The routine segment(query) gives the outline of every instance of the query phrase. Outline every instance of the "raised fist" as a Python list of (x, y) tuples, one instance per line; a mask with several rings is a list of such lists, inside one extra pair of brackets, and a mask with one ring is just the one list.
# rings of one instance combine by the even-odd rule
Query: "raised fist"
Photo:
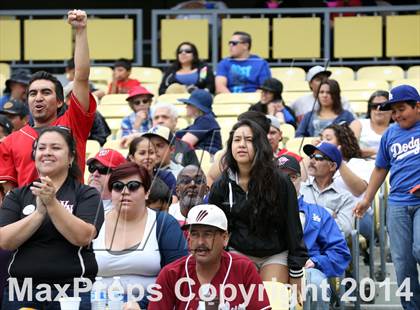
[(86, 27), (87, 23), (87, 16), (85, 11), (74, 9), (76, 10), (69, 11), (68, 14), (68, 22), (73, 28), (78, 29), (82, 29)]

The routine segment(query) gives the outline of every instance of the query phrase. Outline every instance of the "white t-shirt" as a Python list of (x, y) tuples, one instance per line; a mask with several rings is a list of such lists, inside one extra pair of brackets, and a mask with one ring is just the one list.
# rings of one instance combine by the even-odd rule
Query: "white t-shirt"
[(93, 246), (98, 266), (98, 276), (102, 276), (105, 284), (109, 287), (113, 281), (113, 276), (121, 276), (120, 281), (124, 288), (126, 294), (128, 285), (137, 286), (141, 285), (146, 292), (147, 286), (155, 283), (157, 276), (161, 269), (161, 258), (159, 250), (158, 241), (156, 235), (156, 212), (147, 208), (147, 221), (142, 240), (137, 249), (128, 251), (122, 254), (112, 254), (105, 249), (105, 223), (102, 227), (97, 238), (93, 242)]
[(181, 225), (185, 224), (186, 218), (181, 212), (179, 202), (176, 203), (172, 204), (169, 208), (168, 213), (174, 217), (180, 224)]
[(361, 132), (360, 136), (359, 143), (362, 148), (372, 148), (376, 150), (377, 151), (379, 150), (380, 142), (382, 135), (376, 133), (371, 127), (371, 123), (370, 119), (359, 119), (359, 120), (361, 124)]
[[(310, 112), (314, 103), (315, 99), (313, 93), (309, 93), (307, 94), (302, 96), (292, 103), (291, 102), (290, 108), (295, 112), (296, 116), (302, 116), (306, 113)], [(342, 97), (341, 100), (343, 109), (347, 110), (354, 114), (347, 99)], [(319, 111), (319, 103), (317, 99), (315, 106), (315, 111)]]

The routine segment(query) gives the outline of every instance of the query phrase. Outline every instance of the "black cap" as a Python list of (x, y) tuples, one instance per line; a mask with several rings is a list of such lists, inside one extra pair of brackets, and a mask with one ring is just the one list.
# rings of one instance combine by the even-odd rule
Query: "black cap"
[(16, 99), (11, 99), (5, 103), (2, 110), (0, 110), (0, 114), (7, 114), (18, 115), (22, 117), (23, 117), (29, 114), (29, 111), (25, 103), (22, 102)]
[(283, 84), (278, 80), (274, 78), (268, 78), (268, 79), (264, 81), (264, 83), (258, 88), (260, 89), (272, 92), (277, 95), (277, 98), (281, 99), (281, 95), (283, 90)]
[(4, 115), (0, 115), (0, 126), (2, 126), (5, 130), (6, 135), (8, 135), (12, 132), (13, 128), (13, 126), (9, 119)]
[(10, 85), (10, 83), (14, 82), (19, 83), (26, 85), (30, 85), (29, 84), (31, 77), (28, 71), (23, 69), (21, 69), (16, 71), (15, 71), (5, 83), (6, 87), (5, 92), (7, 93), (11, 92)]
[(281, 169), (289, 169), (295, 172), (300, 174), (301, 172), (300, 165), (297, 159), (294, 157), (290, 155), (281, 155), (277, 160), (277, 166)]

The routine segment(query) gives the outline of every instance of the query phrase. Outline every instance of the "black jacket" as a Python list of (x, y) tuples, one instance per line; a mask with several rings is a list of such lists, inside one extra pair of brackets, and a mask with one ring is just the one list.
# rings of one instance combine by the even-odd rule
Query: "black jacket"
[[(267, 257), (288, 250), (288, 263), (290, 275), (299, 277), (308, 258), (307, 251), (303, 239), (303, 234), (299, 214), (296, 192), (290, 180), (280, 172), (276, 171), (275, 176), (279, 178), (278, 183), (282, 186), (278, 189), (279, 197), (282, 198), (277, 207), (285, 208), (283, 214), (286, 214), (286, 218), (280, 218), (274, 219), (269, 223), (258, 222), (257, 220), (258, 225), (268, 225), (267, 229), (270, 233), (261, 237), (249, 230), (250, 220), (254, 215), (254, 209), (247, 197), (253, 193), (247, 193), (236, 183), (234, 174), (225, 171), (219, 179), (212, 186), (209, 197), (209, 203), (214, 204), (222, 208), (227, 216), (229, 223), (229, 246), (247, 255), (258, 257)], [(234, 203), (230, 207), (231, 198)]]
[[(207, 89), (210, 93), (214, 93), (215, 89), (215, 80), (213, 72), (211, 67), (204, 63), (200, 63), (198, 67), (198, 74), (199, 78), (194, 85), (198, 88), (203, 89)], [(176, 78), (176, 72), (177, 70), (173, 65), (166, 70), (159, 88), (159, 95), (164, 94), (169, 86), (174, 83), (180, 83)]]
[[(261, 112), (265, 114), (268, 114), (267, 104), (264, 104), (260, 102), (257, 103), (250, 106), (249, 111), (254, 111)], [(284, 104), (285, 109), (292, 115), (293, 119), (293, 121), (291, 121), (287, 122), (287, 123), (292, 125), (296, 130), (297, 126), (297, 118), (295, 112), (288, 106)]]

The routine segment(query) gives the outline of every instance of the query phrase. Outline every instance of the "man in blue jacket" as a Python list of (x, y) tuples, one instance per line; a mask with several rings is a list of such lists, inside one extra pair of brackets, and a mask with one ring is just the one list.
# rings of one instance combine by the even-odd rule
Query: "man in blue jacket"
[[(322, 297), (321, 283), (325, 281), (322, 287), (327, 287), (327, 278), (332, 277), (342, 276), (351, 259), (351, 255), (345, 240), (337, 224), (330, 214), (323, 207), (305, 202), (304, 203), (303, 196), (299, 196), (298, 202), (301, 220), (303, 228), (304, 239), (308, 252), (309, 258), (305, 266), (305, 272), (307, 281), (307, 285), (311, 284), (317, 287), (317, 294), (313, 298), (311, 309), (329, 309), (329, 303), (330, 289), (328, 288), (327, 293)], [(299, 191), (301, 182), (299, 162), (292, 156), (288, 155), (284, 155), (278, 158), (278, 166), (283, 172), (289, 176), (295, 187), (297, 194)], [(326, 295), (328, 296), (328, 300), (325, 300)]]

